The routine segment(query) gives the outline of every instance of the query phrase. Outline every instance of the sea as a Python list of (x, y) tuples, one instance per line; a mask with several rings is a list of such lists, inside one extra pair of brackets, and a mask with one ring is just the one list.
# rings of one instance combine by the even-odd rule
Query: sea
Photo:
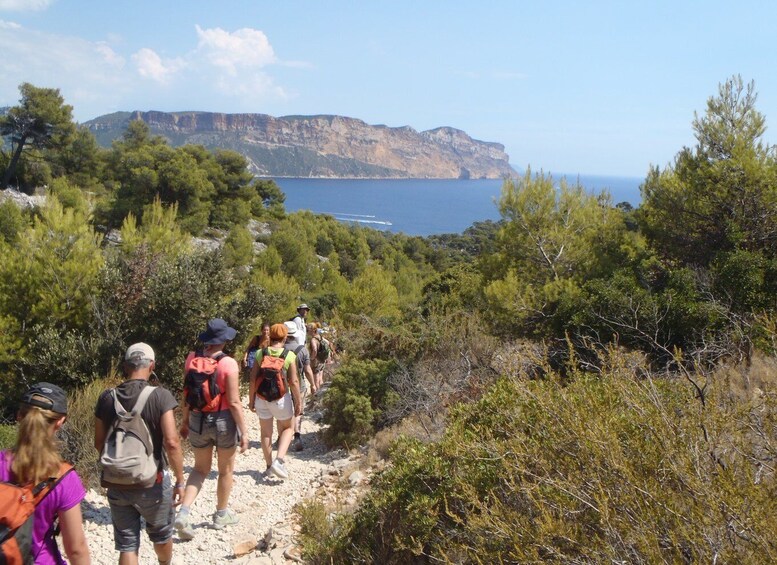
[[(303, 210), (330, 215), (340, 221), (393, 232), (402, 232), (408, 235), (425, 236), (448, 233), (461, 233), (475, 222), (500, 219), (497, 202), (501, 192), (503, 180), (346, 179), (276, 178), (275, 181), (286, 195), (285, 207), (288, 212)], [(590, 193), (599, 193), (606, 189), (611, 194), (613, 203), (627, 202), (636, 208), (639, 204), (641, 178), (583, 175), (554, 175), (554, 179), (565, 177), (570, 184), (579, 181)]]

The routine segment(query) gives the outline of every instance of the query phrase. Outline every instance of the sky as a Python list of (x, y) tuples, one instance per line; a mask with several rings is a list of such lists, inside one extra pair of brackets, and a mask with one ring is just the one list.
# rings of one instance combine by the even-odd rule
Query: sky
[[(754, 81), (759, 96), (757, 106), (769, 124), (777, 118), (777, 3), (766, 1), (637, 1), (424, 0), (365, 1), (189, 0), (182, 2), (135, 0), (0, 0), (0, 106), (17, 105), (22, 82), (59, 89), (78, 123), (115, 111), (202, 111), (288, 115), (338, 114), (392, 127), (409, 126), (419, 131), (445, 126), (461, 129), (476, 139), (504, 144), (513, 167), (555, 174), (644, 177), (651, 166), (667, 167), (684, 146), (693, 146), (693, 113), (704, 114), (707, 99), (717, 94), (719, 84), (739, 73), (745, 82)], [(764, 141), (775, 143), (774, 130), (768, 129)]]

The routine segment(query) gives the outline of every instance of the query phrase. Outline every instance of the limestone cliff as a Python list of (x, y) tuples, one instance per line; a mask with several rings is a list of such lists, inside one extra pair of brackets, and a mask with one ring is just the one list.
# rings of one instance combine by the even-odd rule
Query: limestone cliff
[(502, 144), (475, 140), (462, 131), (448, 127), (419, 132), (409, 127), (389, 127), (382, 125), (370, 125), (358, 119), (331, 115), (274, 117), (262, 114), (232, 114), (197, 112), (150, 112), (119, 113), (103, 116), (86, 123), (104, 146), (120, 136), (130, 120), (141, 119), (147, 123), (153, 133), (164, 136), (175, 146), (191, 143), (213, 148), (233, 149), (245, 155), (255, 173), (261, 176), (411, 178), (500, 178), (514, 173)]

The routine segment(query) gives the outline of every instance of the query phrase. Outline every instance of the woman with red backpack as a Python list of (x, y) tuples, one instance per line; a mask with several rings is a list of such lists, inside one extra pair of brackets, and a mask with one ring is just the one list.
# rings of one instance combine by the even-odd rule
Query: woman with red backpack
[[(289, 478), (284, 459), (293, 437), (294, 416), (299, 416), (302, 412), (299, 381), (297, 371), (296, 354), (284, 348), (288, 332), (286, 325), (278, 323), (270, 328), (270, 346), (257, 352), (257, 360), (251, 372), (249, 401), (260, 420), (261, 444), (266, 466), (265, 477), (272, 475), (282, 479)], [(272, 459), (272, 437), (274, 420), (276, 419), (279, 437), (276, 459)]]

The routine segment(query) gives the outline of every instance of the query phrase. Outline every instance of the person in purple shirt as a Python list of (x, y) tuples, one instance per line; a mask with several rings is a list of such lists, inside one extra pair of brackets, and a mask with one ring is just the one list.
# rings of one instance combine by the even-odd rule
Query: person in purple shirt
[[(60, 473), (63, 461), (58, 452), (54, 436), (65, 422), (67, 411), (67, 396), (60, 387), (41, 381), (24, 393), (17, 415), (18, 425), (18, 436), (16, 445), (13, 449), (0, 452), (0, 480), (18, 484), (39, 483)], [(61, 556), (55, 538), (55, 522), (58, 517), (65, 552), (70, 563), (74, 565), (90, 565), (90, 555), (83, 528), (80, 503), (86, 494), (80, 478), (74, 470), (68, 470), (35, 509), (32, 546), (35, 565), (65, 565), (66, 561)]]

